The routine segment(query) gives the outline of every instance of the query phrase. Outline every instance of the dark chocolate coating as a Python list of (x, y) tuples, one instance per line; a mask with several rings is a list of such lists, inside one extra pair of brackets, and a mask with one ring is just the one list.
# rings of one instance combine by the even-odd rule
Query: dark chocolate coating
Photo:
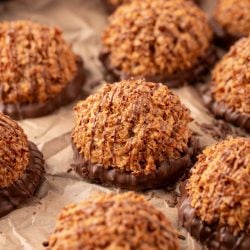
[(74, 78), (58, 95), (51, 99), (50, 99), (43, 103), (39, 103), (21, 104), (20, 103), (10, 104), (0, 103), (0, 112), (5, 114), (16, 120), (20, 120), (26, 118), (31, 118), (40, 117), (48, 114), (53, 112), (58, 108), (71, 102), (79, 96), (81, 92), (82, 86), (85, 80), (85, 74), (83, 66), (83, 62), (81, 58), (77, 57), (77, 63), (78, 67), (77, 72)]
[(116, 9), (117, 7), (111, 4), (108, 0), (104, 0), (104, 2), (106, 9), (108, 13), (109, 14), (113, 13)]
[(45, 172), (44, 167), (44, 162), (42, 153), (38, 150), (35, 144), (29, 141), (30, 156), (29, 163), (22, 177), (14, 183), (8, 187), (0, 189), (0, 217), (2, 217), (16, 209), (22, 204), (29, 198), (33, 196), (35, 192), (41, 183)]
[(216, 21), (216, 20), (212, 18), (210, 21), (210, 24), (213, 30), (215, 35), (214, 39), (214, 43), (218, 46), (226, 50), (227, 50), (238, 40), (244, 37), (245, 36), (233, 36), (229, 34), (221, 27), (220, 26)]
[(195, 215), (195, 209), (191, 207), (190, 201), (185, 191), (183, 191), (182, 196), (178, 204), (178, 214), (179, 220), (182, 226), (197, 240), (206, 245), (208, 249), (219, 250), (250, 250), (250, 234), (242, 232), (237, 235), (232, 234), (227, 227), (220, 227), (216, 224), (210, 225), (204, 222), (199, 218)]
[(186, 169), (192, 166), (195, 157), (197, 153), (198, 147), (198, 141), (194, 136), (189, 142), (187, 151), (183, 155), (182, 157), (176, 160), (169, 161), (169, 160), (162, 162), (155, 172), (147, 175), (136, 175), (129, 172), (126, 172), (114, 167), (106, 168), (103, 167), (102, 164), (92, 164), (84, 159), (80, 154), (73, 143), (72, 144), (73, 149), (74, 153), (74, 162), (73, 166), (76, 172), (81, 176), (95, 183), (99, 183), (108, 186), (112, 186), (132, 190), (143, 190), (164, 187), (175, 183), (180, 176), (184, 173)]
[(244, 114), (234, 110), (232, 108), (226, 107), (226, 105), (222, 103), (217, 103), (214, 99), (209, 88), (205, 88), (203, 91), (203, 101), (204, 103), (209, 109), (217, 118), (221, 118), (237, 126), (245, 129), (250, 132), (250, 114)]
[[(148, 81), (157, 82), (161, 82), (165, 84), (171, 88), (176, 88), (181, 87), (189, 83), (194, 83), (202, 79), (202, 75), (208, 71), (214, 64), (218, 58), (217, 52), (214, 46), (211, 46), (202, 57), (200, 57), (193, 67), (189, 70), (169, 75), (147, 76), (142, 76)], [(121, 72), (110, 65), (110, 60), (109, 58), (110, 54), (102, 51), (99, 56), (100, 61), (102, 62), (107, 72), (107, 78), (111, 77), (113, 81), (117, 81), (126, 79), (130, 79), (131, 77), (130, 75), (126, 75)], [(111, 79), (107, 79), (108, 82)]]

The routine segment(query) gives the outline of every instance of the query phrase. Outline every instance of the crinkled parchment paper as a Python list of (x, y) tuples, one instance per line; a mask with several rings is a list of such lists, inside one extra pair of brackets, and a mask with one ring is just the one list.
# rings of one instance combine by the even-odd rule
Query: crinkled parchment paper
[[(56, 216), (62, 207), (73, 202), (78, 202), (87, 198), (92, 192), (121, 192), (120, 190), (104, 188), (81, 180), (73, 171), (69, 171), (72, 163), (72, 153), (70, 143), (70, 135), (73, 125), (72, 104), (59, 110), (48, 116), (35, 119), (28, 119), (20, 122), (30, 140), (34, 141), (43, 153), (46, 161), (46, 175), (45, 180), (38, 192), (37, 196), (28, 202), (23, 207), (0, 219), (0, 249), (13, 250), (26, 249), (24, 250), (43, 249), (42, 243), (47, 240), (54, 227)], [(32, 0), (18, 0), (0, 3), (0, 20), (30, 19), (51, 25), (56, 25), (63, 29), (65, 38), (70, 41), (74, 50), (84, 58), (88, 74), (88, 79), (82, 98), (95, 90), (97, 82), (102, 79), (102, 68), (97, 58), (100, 46), (100, 35), (107, 22), (107, 15), (101, 0)], [(163, 211), (185, 238), (179, 240), (183, 249), (202, 249), (185, 231), (178, 226), (176, 208), (171, 205), (176, 198), (172, 191), (165, 190), (148, 191), (143, 193), (157, 208)], [(185, 87), (173, 91), (179, 94), (182, 100), (191, 110), (194, 120), (192, 127), (200, 134), (201, 144), (205, 145), (213, 143), (214, 139), (202, 131), (197, 123), (211, 123), (212, 117), (203, 106), (197, 90), (192, 87)], [(211, 8), (214, 1), (208, 0), (203, 4), (207, 10)]]

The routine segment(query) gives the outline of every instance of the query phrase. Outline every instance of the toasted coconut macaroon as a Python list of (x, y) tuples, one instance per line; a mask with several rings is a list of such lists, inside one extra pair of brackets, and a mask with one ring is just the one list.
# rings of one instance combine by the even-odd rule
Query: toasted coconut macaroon
[(44, 173), (44, 163), (42, 154), (38, 150), (36, 146), (31, 142), (29, 142), (21, 127), (13, 120), (11, 118), (0, 113), (0, 218), (13, 210), (17, 208), (29, 198), (33, 196), (36, 190), (42, 181)]
[(134, 190), (143, 189), (155, 188), (169, 185), (176, 181), (191, 164), (197, 148), (197, 140), (192, 136), (192, 132), (188, 126), (191, 120), (190, 111), (180, 102), (179, 97), (170, 92), (168, 88), (164, 85), (147, 82), (143, 80), (125, 80), (118, 83), (105, 85), (96, 93), (85, 100), (78, 103), (75, 108), (75, 126), (72, 135), (72, 140), (75, 157), (75, 171), (85, 178), (98, 183)]
[(0, 23), (0, 44), (1, 48), (0, 57), (0, 111), (16, 119), (28, 118), (42, 116), (50, 113), (62, 105), (69, 103), (79, 95), (84, 79), (83, 63), (79, 56), (75, 55), (72, 51), (70, 45), (62, 38), (62, 33), (59, 29), (50, 27), (29, 21), (14, 21), (12, 22), (4, 22)]
[(215, 33), (217, 36), (219, 44), (226, 47), (230, 45), (240, 38), (245, 37), (250, 35), (250, 0), (218, 0), (217, 3), (212, 22), (214, 27)]
[(203, 97), (204, 102), (216, 117), (225, 119), (225, 120), (230, 122), (237, 126), (244, 128), (249, 131), (250, 129), (250, 55), (250, 37), (243, 38), (232, 46), (230, 50), (216, 66), (212, 73), (212, 80), (209, 86), (205, 89)]
[(216, 250), (218, 249), (229, 250), (233, 249), (242, 250), (246, 250), (250, 249), (250, 138), (231, 138), (208, 147), (199, 155), (198, 160), (191, 172), (191, 176), (182, 191), (182, 196), (178, 205), (180, 223), (190, 232), (192, 236), (206, 245), (210, 249)]
[(131, 192), (121, 194), (97, 194), (90, 199), (77, 204), (70, 205), (64, 208), (58, 216), (54, 232), (50, 237), (48, 243), (48, 249), (57, 250), (100, 249), (108, 250), (109, 249), (120, 250), (125, 249), (130, 250), (134, 249), (141, 250), (151, 249), (152, 250), (178, 250), (179, 246), (176, 232), (172, 227), (169, 221), (162, 212), (159, 211), (142, 196)]
[(102, 36), (102, 50), (100, 55), (100, 59), (103, 63), (107, 71), (107, 77), (111, 76), (116, 80), (128, 79), (133, 76), (137, 78), (144, 77), (149, 81), (162, 82), (167, 84), (171, 87), (177, 87), (198, 80), (200, 76), (214, 61), (216, 57), (211, 41), (213, 36), (205, 14), (200, 8), (190, 1), (178, 0), (174, 1), (158, 0), (147, 0), (143, 1), (134, 1), (129, 4), (122, 5), (110, 16), (108, 25)]

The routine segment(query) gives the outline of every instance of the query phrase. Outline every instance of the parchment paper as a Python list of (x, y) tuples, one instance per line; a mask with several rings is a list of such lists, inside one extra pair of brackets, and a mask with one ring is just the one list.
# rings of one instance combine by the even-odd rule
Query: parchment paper
[[(73, 202), (78, 202), (85, 199), (93, 192), (124, 192), (120, 190), (104, 188), (81, 180), (76, 174), (68, 171), (72, 163), (72, 153), (70, 143), (70, 135), (73, 125), (72, 104), (45, 117), (34, 119), (29, 119), (19, 122), (31, 140), (35, 142), (43, 153), (46, 161), (46, 175), (45, 180), (38, 192), (36, 197), (31, 200), (21, 208), (0, 219), (0, 249), (13, 250), (26, 249), (24, 250), (44, 249), (42, 243), (47, 240), (54, 227), (56, 216), (62, 207)], [(102, 68), (97, 58), (100, 46), (100, 35), (107, 22), (107, 14), (101, 0), (32, 0), (17, 0), (0, 4), (0, 20), (30, 19), (51, 25), (56, 25), (63, 29), (65, 38), (72, 43), (73, 50), (83, 57), (88, 73), (88, 81), (84, 88), (84, 94), (83, 98), (96, 90), (94, 84), (102, 79)], [(202, 123), (210, 123), (213, 118), (203, 106), (197, 90), (193, 87), (184, 87), (174, 91), (192, 111), (192, 116), (195, 120), (192, 125), (193, 129), (199, 133), (202, 145), (212, 144), (215, 140), (202, 131), (195, 121)], [(177, 209), (168, 205), (175, 197), (167, 189), (149, 191), (143, 193), (158, 209), (162, 210), (180, 232), (180, 234), (185, 236), (185, 240), (180, 240), (181, 249), (202, 249), (185, 231), (179, 227), (177, 219)], [(208, 0), (203, 2), (203, 7), (207, 10), (211, 10), (214, 2)]]

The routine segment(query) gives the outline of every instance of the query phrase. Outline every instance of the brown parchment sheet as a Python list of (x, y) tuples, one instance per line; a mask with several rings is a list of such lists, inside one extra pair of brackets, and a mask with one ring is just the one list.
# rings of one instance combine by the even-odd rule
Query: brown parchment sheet
[[(73, 104), (58, 110), (51, 115), (35, 119), (27, 119), (19, 122), (31, 140), (35, 142), (43, 153), (46, 163), (46, 173), (45, 180), (35, 197), (20, 208), (0, 219), (0, 249), (11, 250), (26, 250), (45, 249), (42, 244), (53, 230), (56, 217), (61, 208), (70, 203), (84, 200), (91, 194), (95, 192), (124, 192), (121, 190), (101, 187), (81, 180), (73, 171), (69, 171), (72, 163), (72, 152), (70, 144), (70, 135), (73, 125), (73, 114), (72, 110)], [(56, 25), (64, 31), (65, 38), (71, 43), (74, 50), (83, 57), (88, 75), (86, 84), (84, 88), (85, 96), (95, 91), (96, 85), (102, 78), (103, 70), (98, 59), (101, 33), (107, 22), (107, 13), (101, 0), (15, 0), (0, 2), (0, 20), (29, 19), (51, 25)], [(177, 209), (170, 204), (175, 202), (176, 196), (167, 189), (147, 191), (143, 193), (157, 208), (164, 212), (171, 221), (173, 225), (186, 239), (180, 239), (181, 249), (199, 250), (203, 248), (198, 244), (178, 225), (177, 214)], [(196, 123), (211, 123), (213, 119), (204, 106), (196, 89), (190, 85), (174, 91), (191, 110), (193, 119), (192, 128), (199, 133), (202, 145), (209, 145), (215, 141), (209, 134), (204, 132)], [(213, 7), (215, 0), (202, 1), (202, 7), (210, 12)]]

